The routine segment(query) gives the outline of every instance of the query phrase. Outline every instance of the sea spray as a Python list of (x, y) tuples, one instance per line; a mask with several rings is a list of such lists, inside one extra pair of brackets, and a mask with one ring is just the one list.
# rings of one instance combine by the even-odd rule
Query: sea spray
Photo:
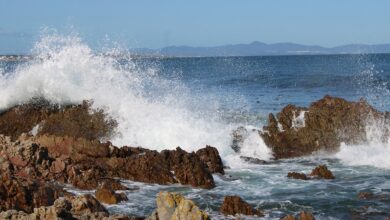
[[(112, 142), (116, 145), (140, 146), (156, 150), (173, 149), (180, 146), (189, 152), (208, 145), (216, 146), (223, 157), (234, 152), (229, 148), (232, 140), (231, 132), (237, 125), (223, 121), (220, 116), (218, 99), (211, 94), (207, 94), (202, 97), (194, 97), (190, 89), (185, 86), (178, 80), (160, 77), (157, 70), (151, 67), (141, 69), (127, 56), (122, 56), (122, 63), (117, 57), (104, 54), (96, 54), (76, 35), (65, 36), (54, 34), (45, 36), (35, 45), (33, 52), (35, 59), (16, 68), (16, 70), (0, 78), (1, 89), (0, 109), (5, 109), (15, 105), (27, 102), (32, 98), (39, 97), (58, 104), (80, 103), (84, 100), (94, 100), (93, 107), (103, 109), (118, 122), (118, 135), (112, 138)], [(248, 154), (249, 149), (257, 155), (268, 158), (269, 152), (260, 138), (257, 134), (252, 136), (246, 142), (244, 150)], [(266, 150), (263, 155), (261, 150)]]

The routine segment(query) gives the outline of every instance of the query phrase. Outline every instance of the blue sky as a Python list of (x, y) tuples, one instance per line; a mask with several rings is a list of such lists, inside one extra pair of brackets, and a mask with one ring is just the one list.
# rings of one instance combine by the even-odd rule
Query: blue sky
[(384, 0), (268, 0), (198, 0), (194, 1), (180, 0), (103, 0), (0, 0), (0, 53), (15, 53), (27, 51), (38, 37), (41, 29), (45, 27), (55, 28), (60, 32), (76, 31), (84, 40), (94, 47), (99, 47), (108, 38), (124, 47), (143, 47), (156, 48), (173, 45), (208, 46), (242, 43), (249, 43), (253, 41), (259, 41), (267, 43), (284, 42), (289, 42), (327, 46), (334, 46), (352, 43), (390, 43), (390, 0)]

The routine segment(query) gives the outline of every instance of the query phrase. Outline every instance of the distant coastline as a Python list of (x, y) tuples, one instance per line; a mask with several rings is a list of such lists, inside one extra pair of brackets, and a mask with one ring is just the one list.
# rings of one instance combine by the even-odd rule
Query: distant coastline
[[(166, 58), (189, 57), (239, 57), (262, 56), (278, 56), (301, 55), (349, 55), (372, 54), (390, 54), (390, 44), (352, 44), (333, 47), (326, 47), (314, 45), (307, 45), (291, 43), (282, 43), (268, 44), (256, 41), (249, 44), (241, 44), (227, 45), (208, 47), (176, 46), (171, 46), (157, 49), (141, 48), (131, 48), (122, 54), (114, 55), (106, 55), (118, 57), (127, 56), (130, 52), (130, 56), (134, 58)], [(27, 54), (0, 54), (0, 61), (27, 60), (32, 59), (35, 55)]]

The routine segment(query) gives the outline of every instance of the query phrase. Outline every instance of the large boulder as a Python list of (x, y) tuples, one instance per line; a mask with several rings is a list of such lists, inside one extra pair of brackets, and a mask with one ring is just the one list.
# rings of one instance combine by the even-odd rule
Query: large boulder
[(116, 204), (122, 201), (127, 201), (128, 199), (124, 193), (116, 193), (111, 187), (108, 183), (103, 183), (96, 189), (95, 194), (96, 199), (101, 202), (107, 204)]
[(217, 173), (224, 174), (224, 167), (222, 161), (222, 160), (217, 149), (213, 147), (209, 146), (204, 147), (206, 148), (199, 149), (196, 153), (202, 162), (206, 164), (208, 166), (207, 167), (211, 173)]
[(268, 125), (264, 127), (260, 134), (264, 141), (273, 151), (275, 159), (286, 158), (307, 155), (319, 150), (330, 151), (337, 151), (342, 141), (348, 144), (362, 143), (367, 141), (366, 130), (366, 124), (373, 120), (378, 120), (387, 121), (387, 114), (378, 111), (363, 100), (356, 102), (349, 102), (344, 99), (326, 96), (324, 98), (311, 104), (309, 108), (290, 105), (285, 107), (275, 116), (272, 114), (269, 115)]
[(261, 211), (253, 208), (253, 207), (238, 196), (226, 196), (224, 199), (222, 206), (220, 208), (220, 212), (225, 215), (230, 215), (235, 216), (236, 214), (251, 215), (251, 216), (255, 215), (259, 216), (263, 216), (263, 215)]
[(151, 219), (168, 220), (183, 220), (187, 219), (200, 220), (204, 220), (209, 219), (209, 216), (203, 211), (199, 209), (193, 201), (184, 198), (182, 195), (174, 193), (164, 192), (160, 192), (156, 198), (157, 208), (148, 219), (153, 220)]

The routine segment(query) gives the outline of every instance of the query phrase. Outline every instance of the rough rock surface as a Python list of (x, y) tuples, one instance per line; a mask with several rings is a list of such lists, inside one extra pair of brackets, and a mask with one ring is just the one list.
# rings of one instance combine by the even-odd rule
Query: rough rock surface
[(13, 107), (0, 113), (0, 134), (11, 136), (12, 140), (16, 140), (22, 133), (27, 133), (33, 130), (34, 127), (37, 128), (36, 135), (48, 134), (61, 136), (80, 137), (91, 140), (96, 140), (108, 138), (112, 135), (118, 123), (112, 119), (101, 109), (95, 110), (91, 108), (93, 102), (85, 101), (79, 105), (72, 105), (64, 106), (54, 105), (42, 99), (33, 99), (31, 102)]
[(72, 196), (58, 199), (54, 201), (53, 205), (49, 206), (42, 206), (34, 209), (30, 215), (22, 211), (11, 210), (5, 211), (0, 213), (0, 219), (54, 219), (110, 219), (107, 211), (93, 196), (89, 195), (82, 195), (80, 196)]
[(243, 200), (238, 196), (226, 196), (222, 205), (220, 209), (220, 212), (225, 215), (231, 215), (235, 216), (236, 214), (251, 215), (263, 216), (263, 215), (260, 210), (255, 209), (249, 204)]
[(275, 158), (287, 158), (307, 155), (319, 150), (334, 151), (338, 149), (341, 142), (351, 144), (362, 143), (366, 141), (366, 125), (371, 121), (378, 120), (387, 121), (387, 114), (379, 112), (363, 100), (356, 102), (349, 102), (344, 99), (327, 96), (311, 104), (309, 108), (302, 107), (298, 107), (294, 105), (288, 105), (281, 110), (276, 116), (269, 114), (268, 124), (260, 134), (267, 146), (272, 148)]
[(103, 203), (110, 204), (116, 204), (122, 201), (127, 201), (128, 199), (124, 193), (116, 193), (111, 187), (111, 186), (106, 183), (103, 183), (97, 188), (95, 192), (95, 196), (97, 200)]
[(173, 220), (189, 219), (198, 220), (204, 220), (209, 219), (209, 216), (203, 211), (199, 209), (193, 201), (184, 198), (182, 195), (174, 193), (164, 192), (160, 192), (156, 198), (157, 208), (151, 215), (148, 219)]
[(288, 178), (297, 179), (306, 180), (308, 179), (307, 175), (303, 173), (293, 172), (289, 172), (287, 176)]
[(282, 220), (315, 220), (314, 216), (309, 212), (301, 211), (299, 215), (295, 216), (292, 215), (288, 215), (282, 218)]
[(320, 165), (313, 169), (310, 175), (311, 176), (324, 179), (333, 179), (335, 178), (332, 172), (328, 169), (326, 165)]
[(213, 147), (209, 146), (204, 147), (206, 148), (199, 149), (196, 153), (202, 162), (206, 164), (208, 168), (211, 173), (217, 173), (224, 174), (224, 169), (223, 165), (222, 160), (217, 149)]

